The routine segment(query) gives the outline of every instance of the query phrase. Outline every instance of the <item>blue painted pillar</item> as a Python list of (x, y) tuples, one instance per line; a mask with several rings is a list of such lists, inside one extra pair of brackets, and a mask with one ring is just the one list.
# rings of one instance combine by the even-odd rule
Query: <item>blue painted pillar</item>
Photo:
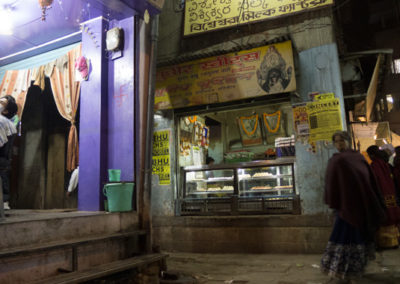
[[(341, 78), (340, 71), (339, 57), (336, 44), (330, 44), (312, 48), (299, 53), (299, 70), (298, 91), (304, 102), (309, 100), (308, 93), (313, 92), (328, 93), (333, 92), (340, 102), (341, 106), (342, 123), (344, 128), (346, 126)], [(324, 188), (326, 167), (329, 159), (335, 150), (332, 144), (319, 141), (316, 144), (316, 154), (309, 151), (310, 146), (307, 143), (298, 141), (296, 144), (296, 169), (295, 173), (297, 190), (299, 191), (302, 209), (302, 214), (316, 214), (328, 212), (328, 208), (324, 203)]]
[(108, 80), (108, 64), (105, 52), (105, 30), (107, 30), (107, 22), (101, 17), (91, 20), (83, 24), (82, 41), (82, 55), (90, 59), (91, 64), (89, 80), (82, 82), (81, 88), (80, 105), (80, 129), (79, 133), (80, 145), (79, 181), (78, 200), (78, 209), (83, 210), (92, 211), (101, 210), (103, 201), (102, 187), (107, 177), (107, 132), (108, 110), (107, 102)]
[(124, 32), (124, 48), (121, 57), (108, 61), (109, 66), (108, 79), (109, 77), (108, 94), (108, 107), (109, 111), (108, 116), (108, 160), (107, 162), (108, 168), (121, 169), (121, 181), (135, 181), (134, 173), (134, 169), (135, 121), (134, 79), (135, 71), (135, 26), (134, 17), (130, 17), (119, 21), (111, 21), (108, 28), (117, 27), (122, 28)]

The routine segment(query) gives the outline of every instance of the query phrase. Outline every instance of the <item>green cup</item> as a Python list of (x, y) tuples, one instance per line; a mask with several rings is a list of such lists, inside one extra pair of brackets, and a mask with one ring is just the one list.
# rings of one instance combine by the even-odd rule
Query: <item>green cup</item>
[(110, 182), (119, 182), (120, 180), (121, 170), (119, 169), (108, 169), (109, 181)]

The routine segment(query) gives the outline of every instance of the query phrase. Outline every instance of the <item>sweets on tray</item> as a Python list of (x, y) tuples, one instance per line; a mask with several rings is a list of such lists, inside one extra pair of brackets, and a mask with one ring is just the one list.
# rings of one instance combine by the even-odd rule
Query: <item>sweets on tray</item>
[(228, 191), (234, 190), (234, 187), (232, 186), (225, 186), (221, 189), (223, 190)]
[(270, 186), (255, 186), (250, 189), (252, 190), (269, 190), (273, 188)]
[(251, 175), (249, 174), (241, 174), (240, 176), (239, 174), (239, 179), (242, 179), (251, 178)]
[(210, 189), (209, 187), (207, 191), (220, 191), (221, 189), (221, 187), (211, 187)]
[(291, 189), (292, 187), (292, 185), (287, 185), (283, 186), (276, 186), (275, 189)]
[(274, 175), (270, 173), (266, 172), (259, 172), (261, 173), (256, 173), (252, 176), (255, 177), (273, 177)]

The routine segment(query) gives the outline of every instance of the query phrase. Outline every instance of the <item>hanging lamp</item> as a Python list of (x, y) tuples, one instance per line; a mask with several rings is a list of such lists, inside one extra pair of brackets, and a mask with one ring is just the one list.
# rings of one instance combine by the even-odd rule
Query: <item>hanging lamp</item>
[(40, 6), (42, 10), (42, 15), (41, 20), (44, 21), (46, 20), (46, 10), (50, 8), (51, 8), (51, 4), (53, 3), (53, 0), (38, 0)]

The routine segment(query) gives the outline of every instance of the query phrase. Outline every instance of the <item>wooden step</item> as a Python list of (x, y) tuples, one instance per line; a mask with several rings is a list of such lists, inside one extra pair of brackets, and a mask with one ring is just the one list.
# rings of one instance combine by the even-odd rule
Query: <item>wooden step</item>
[(111, 275), (128, 270), (147, 266), (150, 264), (158, 262), (163, 262), (168, 255), (164, 254), (147, 254), (145, 255), (138, 256), (101, 265), (85, 270), (72, 272), (65, 274), (58, 275), (54, 277), (49, 278), (34, 282), (34, 284), (64, 284), (81, 283), (92, 280), (97, 279)]
[(52, 242), (56, 242), (59, 240), (69, 240), (79, 238), (89, 237), (95, 235), (106, 235), (124, 232), (128, 232), (139, 229), (139, 224), (137, 212), (120, 212), (116, 213), (76, 211), (72, 212), (59, 212), (52, 210), (9, 210), (10, 217), (7, 217), (4, 222), (0, 222), (0, 251), (11, 248), (42, 244)]
[(77, 247), (81, 245), (93, 242), (97, 242), (114, 239), (120, 239), (138, 236), (143, 236), (147, 233), (143, 230), (136, 230), (129, 232), (117, 233), (105, 235), (96, 236), (92, 236), (75, 239), (70, 240), (56, 241), (40, 244), (36, 244), (34, 245), (17, 247), (8, 249), (4, 249), (0, 251), (0, 259), (2, 258), (19, 255), (40, 252), (54, 249), (67, 248), (72, 248)]

